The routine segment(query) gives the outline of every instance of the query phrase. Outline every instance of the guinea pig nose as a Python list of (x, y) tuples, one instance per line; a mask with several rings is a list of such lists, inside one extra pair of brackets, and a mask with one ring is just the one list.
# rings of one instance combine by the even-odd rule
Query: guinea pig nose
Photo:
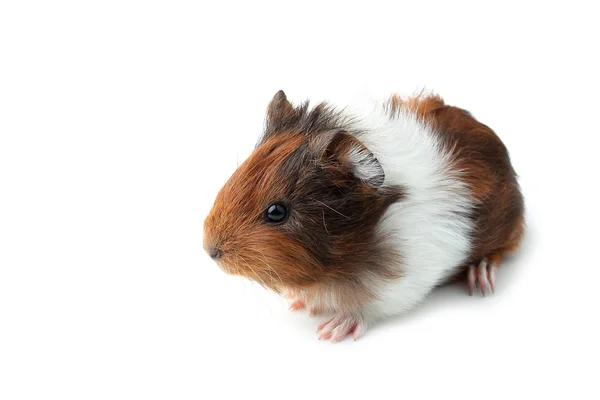
[(220, 259), (222, 255), (222, 251), (215, 247), (210, 247), (207, 251), (210, 257), (215, 260)]

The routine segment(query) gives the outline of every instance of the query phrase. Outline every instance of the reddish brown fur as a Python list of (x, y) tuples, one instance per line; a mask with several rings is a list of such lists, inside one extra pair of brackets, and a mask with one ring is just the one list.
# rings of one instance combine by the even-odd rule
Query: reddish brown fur
[[(338, 309), (360, 308), (375, 296), (370, 287), (361, 284), (365, 274), (383, 279), (398, 278), (392, 267), (392, 258), (397, 256), (395, 249), (383, 249), (387, 243), (374, 235), (376, 224), (389, 205), (402, 197), (401, 189), (392, 187), (378, 188), (379, 179), (369, 182), (362, 182), (353, 175), (345, 155), (352, 146), (360, 145), (357, 139), (334, 127), (337, 118), (322, 104), (309, 113), (304, 105), (294, 109), (282, 93), (278, 93), (269, 107), (265, 134), (255, 151), (235, 172), (217, 196), (214, 206), (205, 223), (205, 248), (218, 248), (222, 254), (219, 264), (227, 272), (248, 277), (274, 290), (293, 289), (311, 294), (312, 304), (324, 309), (335, 299)], [(263, 217), (265, 208), (277, 201), (290, 204), (294, 212), (286, 223), (279, 225), (267, 225)], [(321, 298), (321, 302), (316, 305), (314, 299)]]
[[(322, 103), (309, 112), (306, 103), (294, 108), (282, 92), (278, 92), (268, 108), (265, 132), (255, 151), (236, 171), (221, 190), (205, 223), (204, 236), (206, 249), (218, 248), (222, 254), (218, 264), (227, 272), (248, 277), (276, 291), (291, 290), (311, 307), (329, 311), (352, 312), (361, 309), (375, 297), (372, 281), (399, 278), (397, 271), (390, 266), (397, 265), (400, 254), (383, 239), (375, 236), (375, 227), (388, 206), (403, 197), (403, 189), (398, 187), (381, 187), (381, 177), (365, 182), (359, 180), (353, 175), (346, 156), (349, 148), (360, 144), (356, 138), (338, 129), (345, 124), (343, 118)], [(389, 113), (412, 112), (432, 127), (447, 148), (455, 153), (454, 166), (470, 186), (477, 206), (473, 218), (476, 229), (468, 265), (486, 256), (499, 263), (504, 252), (516, 249), (523, 234), (523, 203), (519, 188), (504, 145), (491, 129), (477, 121), (466, 111), (446, 105), (439, 96), (420, 95), (406, 100), (394, 95), (388, 103)], [(284, 225), (265, 224), (264, 211), (269, 205), (279, 201), (289, 202), (298, 211)]]
[(405, 100), (397, 96), (392, 96), (388, 103), (388, 109), (393, 114), (402, 110), (414, 113), (432, 127), (442, 141), (446, 149), (454, 152), (454, 167), (462, 172), (462, 178), (468, 183), (477, 206), (474, 217), (476, 229), (473, 239), (472, 251), (467, 265), (474, 263), (484, 257), (494, 255), (499, 264), (503, 252), (516, 250), (522, 238), (524, 230), (524, 204), (515, 173), (512, 167), (506, 147), (494, 132), (487, 126), (479, 122), (467, 111), (456, 107), (446, 105), (439, 96), (422, 94)]
[[(320, 267), (314, 258), (300, 245), (283, 233), (265, 225), (260, 218), (261, 213), (283, 190), (284, 182), (275, 175), (276, 169), (268, 166), (280, 164), (299, 144), (303, 138), (296, 136), (289, 138), (275, 138), (265, 143), (258, 149), (238, 168), (219, 193), (214, 204), (213, 211), (207, 218), (205, 224), (205, 247), (218, 246), (224, 254), (221, 265), (227, 272), (251, 278), (268, 287), (277, 290), (280, 280), (291, 286), (304, 286), (316, 282)], [(287, 251), (273, 251), (273, 242)]]

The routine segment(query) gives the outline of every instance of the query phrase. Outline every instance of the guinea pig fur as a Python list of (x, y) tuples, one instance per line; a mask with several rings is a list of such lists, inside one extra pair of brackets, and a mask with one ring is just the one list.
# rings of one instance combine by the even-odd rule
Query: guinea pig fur
[(496, 271), (504, 254), (517, 248), (524, 232), (524, 202), (506, 147), (495, 133), (465, 110), (447, 105), (439, 96), (426, 94), (405, 98), (394, 95), (365, 116), (356, 116), (323, 103), (310, 107), (308, 102), (294, 106), (280, 90), (268, 106), (264, 133), (250, 157), (236, 170), (218, 194), (204, 225), (204, 248), (225, 272), (246, 277), (286, 297), (292, 309), (306, 308), (310, 315), (323, 313), (330, 318), (317, 329), (318, 337), (338, 342), (351, 333), (356, 340), (376, 321), (408, 310), (418, 304), (434, 288), (456, 277), (466, 277), (468, 292), (480, 291), (483, 295), (494, 291)]

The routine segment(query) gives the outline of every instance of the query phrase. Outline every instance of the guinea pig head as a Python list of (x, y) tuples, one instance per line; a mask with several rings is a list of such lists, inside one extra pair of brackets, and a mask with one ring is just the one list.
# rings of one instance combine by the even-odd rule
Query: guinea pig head
[(375, 156), (352, 134), (345, 127), (340, 116), (323, 103), (309, 111), (306, 103), (295, 108), (287, 100), (282, 92), (278, 92), (269, 106), (265, 134), (250, 157), (235, 171), (220, 191), (204, 224), (204, 248), (225, 272), (246, 277), (276, 291), (286, 288), (302, 288), (328, 280), (356, 279), (361, 274), (385, 269), (381, 262), (381, 241), (376, 232), (377, 225), (388, 206), (399, 199), (402, 194), (399, 188), (384, 186), (384, 171)]

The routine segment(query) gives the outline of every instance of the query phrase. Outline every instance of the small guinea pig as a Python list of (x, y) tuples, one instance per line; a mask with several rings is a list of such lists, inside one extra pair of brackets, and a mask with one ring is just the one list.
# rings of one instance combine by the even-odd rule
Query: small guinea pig
[(351, 333), (355, 340), (363, 335), (368, 327), (384, 317), (399, 314), (417, 305), (433, 288), (460, 276), (466, 277), (469, 294), (477, 289), (484, 295), (494, 291), (496, 271), (505, 253), (517, 249), (524, 232), (524, 202), (506, 147), (494, 132), (463, 109), (447, 105), (436, 95), (425, 94), (404, 98), (394, 95), (365, 116), (357, 116), (322, 103), (310, 108), (308, 102), (294, 106), (280, 90), (269, 103), (264, 133), (251, 156), (236, 170), (220, 191), (204, 226), (204, 248), (225, 272), (246, 277), (282, 295), (289, 300), (291, 309), (306, 308), (311, 315), (322, 313), (331, 317), (316, 330), (320, 338), (339, 341)]

